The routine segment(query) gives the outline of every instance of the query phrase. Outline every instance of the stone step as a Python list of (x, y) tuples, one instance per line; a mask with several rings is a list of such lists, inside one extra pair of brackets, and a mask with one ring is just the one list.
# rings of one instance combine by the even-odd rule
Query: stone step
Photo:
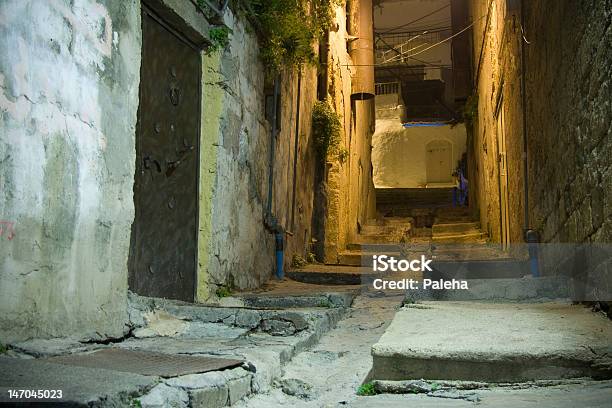
[[(484, 301), (501, 303), (530, 302), (539, 302), (569, 299), (571, 295), (568, 282), (565, 278), (557, 277), (547, 277), (533, 278), (528, 275), (522, 278), (493, 278), (489, 277), (481, 278), (460, 277), (456, 278), (467, 282), (468, 290), (441, 289), (437, 290), (422, 290), (407, 293), (408, 298), (414, 295), (414, 300), (457, 301)], [(440, 278), (429, 275), (428, 279), (439, 280)], [(450, 276), (444, 280), (451, 280)]]
[(356, 266), (336, 265), (310, 264), (298, 269), (293, 269), (286, 272), (286, 276), (291, 279), (300, 282), (321, 285), (361, 285), (364, 280), (368, 279), (372, 279), (375, 275), (370, 268)]
[(455, 223), (435, 223), (432, 227), (432, 232), (435, 236), (439, 234), (443, 235), (446, 234), (462, 234), (474, 232), (480, 232), (480, 222), (457, 222)]
[(368, 250), (368, 252), (358, 251), (353, 251), (347, 250), (339, 253), (338, 258), (339, 265), (360, 266), (367, 262), (370, 266), (374, 255), (382, 255), (383, 253), (389, 256), (393, 256), (399, 258), (401, 255), (399, 251), (396, 252), (386, 251), (381, 252)]
[(465, 216), (439, 216), (435, 217), (434, 222), (434, 224), (439, 223), (437, 224), (458, 223), (463, 223), (475, 222), (472, 216), (467, 215)]
[(365, 245), (370, 244), (391, 244), (401, 242), (402, 238), (405, 240), (408, 235), (400, 233), (398, 234), (382, 234), (378, 235), (372, 234), (359, 234), (355, 236), (352, 243)]
[(384, 226), (376, 225), (363, 225), (359, 233), (361, 235), (374, 235), (374, 236), (399, 234), (408, 232), (411, 229), (409, 224), (405, 226), (389, 225), (382, 225)]
[(435, 236), (432, 236), (432, 241), (439, 244), (460, 243), (478, 243), (485, 244), (486, 242), (487, 234), (479, 231), (465, 234), (443, 234)]
[(364, 242), (356, 242), (354, 243), (348, 243), (346, 249), (349, 251), (361, 251), (363, 250), (371, 252), (399, 252), (402, 246), (399, 244), (380, 242), (374, 242), (370, 243)]
[(456, 380), (494, 382), (521, 382), (537, 380), (552, 380), (577, 377), (591, 377), (597, 379), (612, 379), (612, 359), (609, 353), (609, 340), (612, 336), (612, 325), (610, 321), (594, 313), (584, 306), (564, 303), (514, 304), (498, 304), (478, 302), (425, 302), (420, 304), (406, 305), (397, 312), (392, 322), (378, 342), (372, 348), (373, 366), (367, 380)]

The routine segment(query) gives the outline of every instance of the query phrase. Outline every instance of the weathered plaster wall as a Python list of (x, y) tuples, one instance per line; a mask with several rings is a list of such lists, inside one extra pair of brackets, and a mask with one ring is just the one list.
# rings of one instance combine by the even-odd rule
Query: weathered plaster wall
[(351, 59), (347, 51), (346, 43), (348, 36), (346, 29), (346, 13), (344, 5), (336, 7), (336, 20), (338, 24), (338, 30), (330, 32), (328, 54), (328, 92), (331, 102), (340, 116), (342, 125), (340, 150), (348, 153), (344, 161), (336, 153), (327, 158), (327, 175), (326, 179), (327, 209), (325, 228), (325, 263), (337, 263), (338, 254), (358, 231), (359, 225), (364, 225), (366, 220), (374, 217), (375, 207), (374, 187), (372, 180), (371, 151), (371, 142), (374, 129), (374, 100), (358, 101), (351, 101), (351, 79), (354, 74)]
[(14, 235), (10, 235), (5, 224), (0, 239), (0, 341), (7, 342), (33, 337), (77, 336), (86, 337), (121, 336), (125, 330), (127, 293), (127, 264), (130, 228), (133, 218), (134, 134), (138, 101), (141, 38), (140, 29), (140, 7), (138, 1), (102, 1), (84, 0), (48, 2), (13, 0), (0, 2), (0, 219), (14, 224)]
[(374, 185), (378, 188), (413, 188), (424, 187), (427, 183), (427, 169), (426, 156), (427, 144), (433, 141), (442, 140), (450, 142), (452, 146), (452, 155), (453, 159), (451, 168), (455, 169), (461, 157), (466, 151), (466, 135), (465, 126), (461, 124), (453, 126), (403, 128), (402, 123), (396, 119), (378, 119), (376, 123), (376, 131), (373, 137), (372, 161), (374, 169)]
[[(274, 235), (264, 228), (264, 219), (267, 206), (271, 135), (270, 123), (265, 118), (265, 70), (258, 53), (259, 48), (255, 31), (242, 12), (228, 9), (224, 17), (226, 25), (232, 29), (230, 45), (224, 51), (203, 57), (203, 111), (201, 149), (199, 262), (198, 283), (198, 301), (205, 301), (211, 298), (219, 287), (234, 289), (258, 288), (270, 278), (275, 269)], [(316, 96), (316, 68), (304, 66), (301, 81), (299, 126), (296, 131), (298, 70), (286, 70), (281, 75), (281, 125), (275, 141), (273, 197), (272, 212), (284, 230), (289, 232), (285, 237), (285, 266), (289, 264), (294, 253), (305, 258), (311, 238), (310, 230), (314, 185), (314, 149), (310, 139), (312, 106)], [(295, 150), (296, 137), (298, 149), (296, 159)], [(294, 194), (294, 168), (295, 172), (295, 199)]]
[(263, 219), (267, 189), (267, 161), (269, 145), (269, 135), (264, 116), (264, 70), (257, 53), (258, 47), (255, 33), (248, 32), (244, 21), (229, 10), (225, 15), (225, 24), (233, 30), (229, 46), (220, 54), (204, 57), (203, 82), (203, 129), (201, 151), (201, 166), (209, 171), (210, 177), (201, 172), (201, 196), (208, 199), (201, 203), (199, 278), (198, 299), (205, 300), (220, 286), (235, 288), (257, 287), (269, 277), (273, 267), (273, 240), (263, 229)]

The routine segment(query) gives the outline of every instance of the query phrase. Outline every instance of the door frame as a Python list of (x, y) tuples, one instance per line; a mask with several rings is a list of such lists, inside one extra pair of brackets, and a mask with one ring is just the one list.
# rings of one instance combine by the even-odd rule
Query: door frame
[[(197, 119), (197, 130), (196, 145), (194, 151), (196, 161), (195, 182), (196, 186), (195, 191), (195, 229), (193, 232), (195, 249), (194, 254), (193, 287), (191, 295), (191, 303), (197, 300), (198, 292), (199, 254), (200, 200), (201, 158), (202, 125), (203, 91), (203, 70), (202, 57), (203, 45), (199, 45), (189, 39), (182, 31), (188, 32), (193, 31), (188, 27), (175, 27), (165, 19), (155, 10), (154, 3), (149, 4), (149, 0), (141, 0), (141, 19), (146, 15), (153, 19), (172, 35), (180, 41), (198, 53), (198, 67), (197, 112), (199, 113)], [(135, 144), (138, 145), (141, 141), (139, 136), (141, 123), (138, 120), (135, 130)], [(138, 236), (137, 232), (138, 226), (135, 222), (135, 226), (130, 234)], [(182, 19), (177, 15), (172, 20), (179, 21)], [(143, 63), (142, 58), (142, 42), (141, 45), (141, 68)], [(141, 102), (139, 97), (138, 111), (140, 108)], [(136, 205), (136, 197), (133, 197), (134, 205)], [(142, 37), (142, 19), (141, 21), (141, 39)], [(134, 183), (137, 175), (134, 173)], [(138, 80), (142, 80), (141, 73)], [(137, 164), (134, 172), (138, 170)], [(136, 161), (139, 157), (136, 153)], [(130, 258), (130, 263), (134, 261)], [(138, 243), (133, 241), (135, 245)]]
[[(444, 137), (439, 137), (428, 141), (425, 145), (425, 176), (426, 184), (445, 183), (451, 183), (453, 179), (452, 174), (454, 170), (453, 168), (453, 164), (455, 157), (455, 143), (452, 141)], [(449, 164), (450, 166), (450, 171), (449, 180), (445, 182), (435, 181), (430, 181), (430, 173), (428, 168), (429, 160), (428, 162), (429, 157), (428, 146), (436, 142), (444, 142), (450, 146), (449, 152), (450, 158)]]

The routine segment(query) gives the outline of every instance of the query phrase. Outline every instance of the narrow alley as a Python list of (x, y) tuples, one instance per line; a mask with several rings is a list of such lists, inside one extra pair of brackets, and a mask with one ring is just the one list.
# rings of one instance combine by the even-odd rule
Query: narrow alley
[(191, 408), (352, 407), (481, 407), (608, 408), (612, 401), (612, 4), (605, 0), (0, 0), (0, 406)]

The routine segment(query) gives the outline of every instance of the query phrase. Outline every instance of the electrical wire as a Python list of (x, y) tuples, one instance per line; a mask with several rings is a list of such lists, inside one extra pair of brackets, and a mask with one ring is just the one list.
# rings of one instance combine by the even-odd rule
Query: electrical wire
[(390, 29), (386, 29), (386, 30), (382, 32), (383, 34), (392, 32), (404, 27), (411, 25), (416, 22), (421, 21), (426, 18), (439, 12), (449, 7), (450, 7), (450, 3), (449, 3), (440, 8), (433, 11), (421, 17), (409, 22), (399, 26)]
[[(446, 38), (418, 52), (411, 55), (409, 56), (415, 56), (423, 53), (450, 40), (455, 37), (461, 34), (471, 28), (476, 22), (480, 20), (485, 17), (483, 15), (480, 19), (473, 22), (458, 32), (449, 37)], [(394, 58), (399, 57), (409, 52), (411, 50), (408, 50), (394, 57)]]

